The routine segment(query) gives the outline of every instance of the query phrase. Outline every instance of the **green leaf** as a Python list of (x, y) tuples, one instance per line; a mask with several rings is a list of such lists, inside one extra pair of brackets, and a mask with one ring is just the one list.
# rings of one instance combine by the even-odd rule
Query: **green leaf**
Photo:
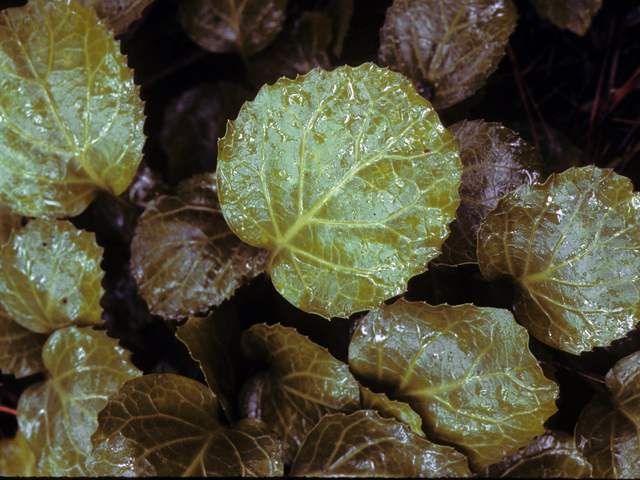
[(469, 121), (464, 120), (449, 127), (450, 132), (456, 136), (460, 142), (460, 155), (463, 166), (462, 183), (459, 191), (461, 202), (456, 212), (456, 218), (451, 225), (451, 234), (443, 244), (443, 253), (433, 262), (451, 265), (470, 263), (477, 263), (477, 234), (482, 220), (506, 193), (523, 184), (539, 183), (542, 179), (542, 165), (534, 149), (525, 142), (514, 132), (498, 123), (486, 122), (481, 120)]
[(243, 333), (241, 339), (242, 352), (251, 359), (269, 363), (269, 370), (262, 375), (259, 382), (247, 384), (258, 389), (244, 388), (244, 395), (250, 397), (243, 415), (262, 419), (279, 434), (283, 444), (285, 464), (290, 464), (307, 434), (323, 415), (341, 412), (352, 412), (360, 408), (360, 393), (358, 383), (349, 371), (348, 366), (337, 360), (324, 348), (312, 342), (292, 328), (284, 327), (278, 324), (270, 327), (264, 324), (256, 324)]
[(531, 442), (534, 437), (545, 432), (542, 423), (556, 411), (555, 401), (558, 391), (556, 384), (545, 378), (535, 358), (528, 349), (528, 336), (525, 329), (517, 324), (508, 310), (493, 308), (481, 308), (470, 305), (451, 306), (447, 305), (433, 306), (419, 302), (407, 302), (402, 299), (391, 305), (385, 305), (364, 317), (354, 335), (349, 350), (349, 365), (356, 376), (367, 382), (374, 382), (392, 398), (408, 403), (423, 419), (422, 426), (428, 436), (455, 446), (468, 455), (472, 468), (477, 469), (487, 466)]
[(134, 85), (133, 75), (110, 32), (98, 19), (94, 11), (83, 7), (77, 1), (61, 0), (31, 0), (26, 6), (0, 11), (0, 199), (10, 205), (16, 213), (29, 216), (73, 216), (82, 212), (101, 189), (117, 196), (128, 188), (140, 161), (143, 142), (143, 104), (138, 96), (138, 87)]
[(47, 219), (36, 219), (12, 236), (11, 241), (0, 248), (0, 302), (9, 316), (25, 328), (38, 333), (47, 333), (71, 325), (102, 325), (100, 299), (104, 292), (101, 283), (104, 273), (100, 267), (103, 249), (96, 244), (94, 234), (76, 229), (70, 222)]
[(4, 309), (0, 304), (0, 369), (4, 373), (10, 373), (18, 377), (34, 374), (46, 370), (42, 361), (42, 348), (48, 337), (47, 335), (39, 334), (31, 331), (23, 327), (9, 317)]
[(544, 185), (524, 185), (506, 195), (485, 218), (478, 234), (478, 256), (480, 269), (487, 279), (510, 278), (516, 282), (517, 291), (514, 303), (516, 318), (539, 340), (553, 347), (576, 354), (600, 346), (607, 346), (614, 340), (624, 337), (639, 321), (637, 314), (640, 303), (640, 256), (636, 253), (640, 247), (640, 197), (632, 192), (632, 185), (628, 178), (592, 166), (578, 169), (572, 168), (560, 174), (551, 175)]
[(0, 201), (0, 246), (6, 244), (9, 240), (12, 232), (21, 228), (22, 217), (14, 213), (8, 205)]
[(307, 312), (329, 317), (336, 316), (346, 317), (355, 312), (374, 308), (386, 299), (403, 292), (410, 277), (424, 271), (428, 261), (437, 256), (459, 202), (458, 191), (461, 174), (457, 141), (440, 123), (437, 115), (430, 106), (401, 75), (368, 63), (355, 68), (345, 66), (330, 72), (317, 69), (295, 80), (281, 79), (273, 86), (263, 86), (254, 101), (244, 106), (219, 143), (218, 164), (218, 184), (222, 211), (232, 230), (245, 242), (271, 251), (268, 266), (275, 287), (289, 302)]
[(613, 397), (616, 406), (635, 426), (640, 433), (640, 352), (636, 352), (617, 362), (607, 374), (605, 379), (606, 385)]
[(127, 382), (98, 415), (99, 427), (91, 438), (93, 449), (87, 463), (92, 475), (106, 476), (165, 476), (169, 477), (188, 476), (283, 476), (282, 448), (274, 433), (256, 419), (243, 419), (230, 430), (219, 423), (219, 402), (209, 388), (194, 380), (174, 374), (151, 374)]
[(471, 477), (467, 461), (464, 456), (451, 447), (437, 445), (417, 435), (405, 425), (394, 420), (380, 417), (376, 412), (369, 410), (361, 410), (350, 415), (338, 414), (324, 416), (308, 435), (301, 447), (291, 469), (291, 476), (307, 476), (390, 477), (409, 477), (446, 478)]
[(273, 41), (282, 28), (284, 23), (287, 0), (182, 0), (179, 4), (179, 17), (183, 27), (192, 39), (205, 49), (214, 52), (235, 52), (241, 55), (244, 59), (260, 51)]
[(495, 71), (504, 54), (504, 48), (508, 38), (515, 28), (518, 14), (511, 0), (395, 0), (392, 6), (388, 9), (384, 25), (380, 33), (381, 43), (379, 54), (380, 63), (400, 72), (416, 83), (426, 83), (433, 91), (432, 101), (435, 108), (440, 109), (453, 105), (470, 96), (483, 86), (490, 74)]
[(547, 0), (530, 0), (536, 9), (541, 18), (547, 18), (560, 29), (567, 29), (581, 36), (585, 34), (590, 27), (593, 18), (602, 6), (602, 0), (554, 0), (552, 3)]
[(38, 476), (38, 471), (36, 465), (36, 458), (29, 445), (20, 431), (18, 431), (15, 437), (11, 439), (4, 438), (0, 440), (0, 476), (5, 477), (17, 477)]
[(107, 403), (107, 398), (118, 390), (124, 382), (141, 374), (129, 360), (129, 353), (119, 346), (117, 340), (108, 337), (105, 331), (97, 331), (87, 328), (68, 327), (54, 332), (47, 341), (43, 349), (43, 362), (49, 372), (49, 377), (46, 381), (28, 387), (19, 399), (17, 414), (19, 427), (36, 456), (39, 473), (46, 476), (79, 476), (88, 474), (84, 461), (91, 449), (90, 438), (98, 425), (97, 414)]
[(146, 208), (139, 220), (131, 246), (131, 269), (138, 286), (140, 294), (146, 301), (152, 314), (172, 318), (186, 317), (220, 304), (232, 295), (237, 287), (251, 279), (264, 270), (268, 253), (243, 244), (228, 227), (220, 210), (216, 192), (215, 174), (202, 174), (182, 183), (176, 196), (162, 196), (148, 203)]
[(192, 317), (183, 325), (177, 328), (176, 337), (186, 345), (192, 358), (199, 362), (202, 371), (209, 386), (221, 403), (223, 410), (230, 421), (236, 420), (237, 416), (236, 402), (239, 391), (238, 378), (245, 365), (244, 359), (240, 352), (240, 343), (241, 325), (234, 309), (224, 302), (223, 304), (206, 317)]
[(141, 18), (143, 10), (155, 0), (78, 0), (86, 8), (94, 8), (99, 18), (104, 21), (109, 29), (113, 30), (114, 35), (117, 36), (126, 32), (130, 24)]
[(385, 393), (375, 393), (366, 387), (360, 385), (361, 401), (361, 408), (365, 410), (375, 410), (382, 418), (392, 418), (408, 425), (413, 432), (421, 436), (426, 436), (421, 428), (422, 420), (420, 417), (408, 404), (389, 399)]
[(564, 432), (548, 430), (545, 434), (539, 436), (526, 448), (479, 472), (479, 477), (500, 478), (591, 478), (592, 468), (588, 461), (578, 451), (573, 437)]

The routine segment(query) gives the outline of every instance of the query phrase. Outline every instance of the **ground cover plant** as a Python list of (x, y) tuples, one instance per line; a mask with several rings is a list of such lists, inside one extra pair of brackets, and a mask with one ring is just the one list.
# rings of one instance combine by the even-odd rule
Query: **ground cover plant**
[(616, 2), (585, 1), (549, 11), (545, 2), (500, 0), (406, 0), (361, 2), (353, 0), (130, 0), (0, 0), (0, 471), (3, 475), (427, 476), (640, 477), (639, 419), (640, 198), (632, 188), (638, 177), (640, 81), (639, 11)]

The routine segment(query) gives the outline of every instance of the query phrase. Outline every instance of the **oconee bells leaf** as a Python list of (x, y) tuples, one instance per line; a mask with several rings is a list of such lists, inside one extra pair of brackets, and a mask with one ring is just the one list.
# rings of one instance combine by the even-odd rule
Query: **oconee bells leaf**
[(335, 316), (346, 317), (355, 312), (375, 308), (386, 299), (403, 292), (410, 277), (424, 271), (428, 262), (438, 255), (459, 202), (458, 190), (462, 171), (456, 139), (441, 124), (431, 105), (418, 94), (411, 83), (400, 74), (367, 63), (355, 68), (345, 66), (329, 72), (317, 68), (293, 80), (282, 78), (272, 86), (263, 86), (254, 101), (244, 105), (235, 121), (228, 124), (226, 136), (219, 141), (217, 178), (221, 209), (232, 230), (246, 243), (270, 250), (268, 269), (276, 289), (297, 308), (329, 318)]

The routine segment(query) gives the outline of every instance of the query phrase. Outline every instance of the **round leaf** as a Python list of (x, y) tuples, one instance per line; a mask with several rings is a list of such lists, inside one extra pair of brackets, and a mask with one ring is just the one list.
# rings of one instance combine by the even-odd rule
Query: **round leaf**
[(490, 280), (507, 277), (516, 281), (517, 293), (514, 302), (516, 318), (539, 340), (553, 347), (576, 354), (600, 346), (607, 346), (614, 340), (624, 337), (639, 321), (640, 289), (640, 197), (632, 192), (631, 181), (611, 171), (589, 166), (553, 175), (542, 185), (523, 185), (505, 196), (485, 218), (478, 233), (478, 261), (483, 275)]
[(30, 0), (26, 6), (0, 11), (0, 200), (7, 202), (16, 213), (31, 216), (73, 216), (81, 213), (101, 189), (118, 196), (128, 187), (140, 162), (143, 137), (144, 108), (133, 80), (133, 74), (111, 33), (98, 19), (95, 12), (69, 0)]
[(35, 456), (29, 445), (20, 431), (18, 431), (15, 437), (11, 439), (4, 438), (0, 440), (0, 476), (5, 477), (33, 477), (38, 475)]
[(616, 406), (635, 426), (640, 432), (640, 352), (636, 352), (618, 361), (607, 374), (605, 380), (607, 388), (613, 396)]
[(355, 375), (369, 382), (374, 382), (392, 398), (408, 403), (423, 419), (423, 428), (427, 435), (458, 447), (469, 456), (472, 468), (481, 468), (501, 459), (505, 452), (510, 453), (531, 442), (534, 437), (544, 432), (543, 422), (556, 411), (555, 403), (558, 387), (544, 376), (535, 358), (528, 349), (528, 336), (525, 329), (517, 324), (507, 309), (481, 308), (470, 305), (451, 306), (447, 305), (431, 306), (424, 303), (400, 301), (370, 312), (361, 322), (353, 337), (349, 350), (349, 364)]
[(225, 137), (220, 140), (217, 171), (221, 209), (232, 230), (246, 243), (271, 250), (268, 266), (275, 288), (297, 308), (329, 318), (374, 308), (386, 299), (402, 292), (411, 277), (424, 271), (429, 260), (438, 255), (459, 202), (458, 191), (461, 174), (457, 140), (444, 128), (428, 102), (418, 95), (411, 83), (398, 74), (371, 64), (364, 64), (356, 68), (344, 66), (331, 72), (316, 69), (294, 80), (281, 79), (273, 86), (263, 86), (254, 101), (244, 105), (235, 121), (229, 123)]

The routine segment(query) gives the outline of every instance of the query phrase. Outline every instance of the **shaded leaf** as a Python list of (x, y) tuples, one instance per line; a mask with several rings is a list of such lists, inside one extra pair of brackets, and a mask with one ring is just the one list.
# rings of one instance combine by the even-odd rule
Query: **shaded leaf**
[(237, 52), (245, 59), (261, 50), (274, 40), (284, 24), (287, 0), (182, 0), (179, 4), (179, 17), (183, 27), (192, 39), (205, 49), (214, 52)]
[(78, 0), (86, 8), (94, 8), (99, 18), (103, 20), (109, 29), (113, 30), (115, 37), (126, 32), (130, 24), (141, 17), (144, 9), (151, 4), (154, 0)]
[(365, 410), (375, 410), (382, 418), (392, 418), (408, 425), (413, 432), (421, 436), (426, 436), (421, 428), (422, 420), (420, 417), (408, 404), (394, 400), (390, 400), (385, 393), (375, 393), (366, 387), (360, 385), (361, 401), (361, 408)]
[(331, 413), (356, 411), (360, 406), (360, 393), (358, 384), (349, 371), (347, 365), (337, 360), (324, 348), (312, 342), (292, 328), (284, 327), (278, 324), (270, 327), (264, 324), (256, 324), (243, 333), (241, 339), (242, 352), (251, 359), (264, 361), (269, 364), (269, 370), (262, 375), (259, 382), (250, 385), (260, 388), (254, 391), (246, 389), (244, 395), (252, 396), (249, 405), (250, 411), (240, 412), (245, 416), (259, 417), (278, 433), (283, 443), (285, 464), (290, 464), (307, 434), (319, 420), (323, 416)]
[(36, 465), (36, 457), (24, 437), (22, 432), (18, 431), (15, 437), (10, 439), (4, 438), (0, 440), (0, 476), (7, 477), (15, 477), (38, 476), (38, 471)]
[(143, 209), (150, 201), (155, 199), (160, 195), (169, 193), (169, 188), (158, 173), (153, 170), (143, 161), (140, 166), (131, 184), (127, 190), (123, 195), (129, 202)]
[(591, 478), (592, 467), (576, 448), (574, 438), (565, 432), (548, 430), (545, 434), (539, 436), (529, 445), (525, 449), (505, 458), (500, 462), (490, 466), (479, 472), (478, 476), (493, 478)]
[(0, 370), (5, 373), (10, 373), (18, 377), (34, 374), (46, 370), (42, 361), (42, 348), (48, 337), (47, 335), (39, 334), (31, 331), (23, 327), (9, 317), (3, 307), (0, 304)]
[(534, 437), (544, 432), (543, 422), (556, 411), (555, 401), (558, 391), (556, 384), (545, 378), (535, 358), (528, 349), (528, 336), (525, 329), (517, 324), (508, 310), (493, 308), (481, 308), (470, 305), (451, 306), (447, 305), (433, 306), (419, 302), (407, 302), (403, 299), (370, 312), (364, 317), (354, 335), (349, 350), (349, 365), (356, 376), (367, 382), (374, 382), (392, 398), (408, 403), (423, 419), (423, 428), (429, 437), (454, 445), (467, 454), (473, 469), (485, 467), (531, 442)]
[(87, 463), (92, 475), (129, 476), (274, 476), (283, 474), (282, 449), (275, 435), (263, 423), (253, 419), (240, 420), (231, 430), (219, 423), (219, 403), (209, 388), (194, 380), (174, 374), (151, 374), (127, 382), (98, 415), (99, 427), (91, 438), (93, 449)]
[(478, 256), (480, 269), (487, 279), (510, 278), (516, 282), (517, 292), (514, 301), (515, 315), (534, 337), (550, 346), (576, 354), (600, 346), (607, 346), (614, 340), (622, 337), (638, 323), (637, 312), (640, 305), (640, 256), (636, 253), (640, 245), (640, 198), (632, 192), (631, 181), (611, 171), (589, 166), (552, 175), (543, 185), (524, 185), (506, 195), (484, 219), (478, 235)]
[(453, 105), (470, 96), (484, 84), (491, 73), (495, 71), (504, 54), (504, 49), (508, 38), (515, 28), (518, 14), (511, 0), (395, 0), (392, 6), (388, 9), (384, 25), (380, 33), (381, 43), (379, 54), (380, 63), (400, 72), (408, 77), (415, 83), (426, 83), (435, 92), (431, 99), (434, 107), (440, 109)]
[(541, 18), (547, 18), (560, 29), (567, 29), (581, 36), (585, 34), (589, 28), (593, 18), (599, 10), (602, 4), (602, 0), (555, 0), (552, 2), (545, 0), (530, 0), (536, 9)]
[(6, 204), (0, 201), (0, 247), (8, 242), (12, 232), (18, 229), (22, 226), (21, 223), (22, 217), (12, 212), (11, 208)]
[(337, 414), (324, 416), (308, 435), (301, 447), (291, 469), (291, 476), (301, 476), (398, 477), (456, 478), (461, 477), (471, 477), (466, 457), (451, 447), (437, 445), (417, 435), (407, 426), (394, 420), (383, 418), (372, 410), (362, 410), (349, 415)]
[(71, 325), (81, 326), (102, 324), (100, 300), (104, 292), (101, 283), (104, 273), (100, 267), (103, 249), (96, 244), (94, 234), (75, 228), (70, 222), (47, 219), (35, 219), (14, 235), (10, 242), (0, 248), (0, 302), (9, 316), (25, 328), (38, 333), (47, 333)]
[(333, 35), (332, 52), (335, 57), (340, 57), (342, 53), (345, 38), (346, 38), (354, 11), (354, 0), (329, 0), (325, 9), (326, 14), (331, 15)]
[(268, 267), (275, 288), (293, 305), (309, 313), (342, 317), (377, 306), (386, 299), (404, 291), (408, 280), (425, 269), (427, 262), (437, 256), (457, 206), (461, 167), (458, 156), (458, 142), (442, 125), (428, 102), (419, 96), (409, 81), (398, 74), (368, 63), (355, 68), (345, 66), (330, 72), (317, 69), (295, 80), (281, 79), (273, 86), (263, 86), (254, 101), (244, 105), (236, 121), (229, 124), (225, 137), (220, 140), (217, 172), (221, 207), (228, 224), (246, 243), (271, 250)]
[(144, 136), (142, 132), (144, 117), (143, 108), (133, 76), (111, 33), (98, 19), (94, 11), (83, 7), (78, 2), (63, 0), (31, 0), (26, 6), (0, 11), (0, 200), (7, 202), (16, 213), (31, 216), (73, 216), (82, 212), (101, 189), (117, 196), (125, 191), (132, 179), (140, 161)]
[(610, 370), (607, 374), (605, 379), (606, 385), (613, 397), (617, 409), (621, 412), (635, 425), (636, 429), (640, 432), (640, 352), (636, 352), (617, 362)]
[(148, 304), (152, 314), (172, 318), (190, 316), (219, 304), (232, 295), (236, 288), (264, 270), (268, 253), (243, 244), (228, 227), (220, 210), (216, 193), (215, 174), (203, 174), (183, 182), (180, 186), (176, 196), (162, 196), (148, 203), (146, 208), (139, 220), (131, 246), (131, 269), (138, 286), (140, 294)]
[(87, 328), (68, 327), (54, 332), (47, 341), (43, 349), (43, 361), (50, 375), (46, 381), (28, 387), (21, 396), (18, 404), (17, 415), (19, 427), (36, 456), (39, 473), (46, 476), (79, 476), (88, 474), (84, 460), (91, 450), (90, 438), (98, 425), (97, 414), (107, 403), (107, 398), (116, 392), (124, 382), (141, 374), (129, 360), (129, 353), (119, 346), (117, 340), (108, 337), (105, 331), (97, 331)]
[(456, 212), (456, 217), (451, 226), (451, 234), (443, 245), (443, 253), (434, 262), (450, 265), (477, 263), (477, 235), (482, 219), (495, 207), (502, 196), (522, 184), (538, 183), (543, 179), (541, 163), (532, 147), (525, 142), (514, 132), (498, 123), (486, 122), (481, 120), (469, 121), (464, 120), (449, 127), (450, 132), (456, 136), (460, 142), (460, 155), (463, 166), (462, 183), (459, 191), (461, 202)]

